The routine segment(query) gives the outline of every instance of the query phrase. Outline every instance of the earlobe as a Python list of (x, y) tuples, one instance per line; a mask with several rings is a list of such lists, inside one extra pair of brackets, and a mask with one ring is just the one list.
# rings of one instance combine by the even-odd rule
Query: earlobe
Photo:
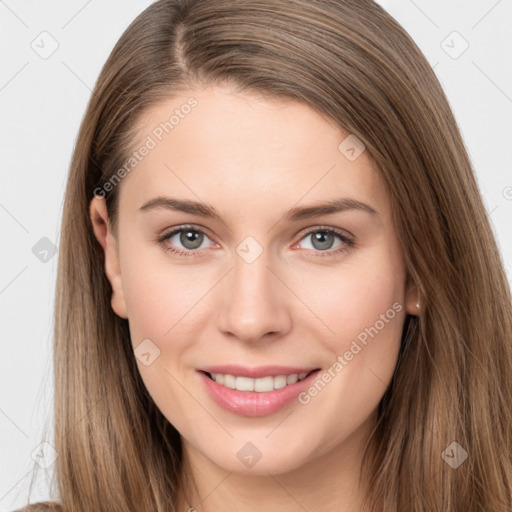
[(112, 292), (111, 305), (114, 312), (122, 318), (128, 319), (122, 283), (117, 245), (116, 240), (111, 231), (110, 224), (106, 207), (106, 202), (104, 198), (98, 196), (94, 196), (90, 203), (90, 216), (94, 233), (96, 238), (104, 251), (105, 261), (104, 271), (112, 287)]
[(407, 314), (415, 316), (419, 316), (422, 310), (422, 305), (419, 290), (417, 285), (411, 280), (410, 280), (407, 287), (405, 301), (405, 307)]

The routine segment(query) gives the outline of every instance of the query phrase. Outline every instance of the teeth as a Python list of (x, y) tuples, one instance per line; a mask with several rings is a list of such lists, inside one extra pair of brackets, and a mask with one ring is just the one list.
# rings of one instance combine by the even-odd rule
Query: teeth
[(212, 379), (217, 383), (231, 389), (235, 389), (241, 391), (246, 391), (267, 392), (287, 386), (305, 378), (308, 373), (304, 372), (299, 374), (281, 375), (273, 377), (269, 376), (255, 379), (246, 377), (229, 375), (230, 374), (211, 374)]

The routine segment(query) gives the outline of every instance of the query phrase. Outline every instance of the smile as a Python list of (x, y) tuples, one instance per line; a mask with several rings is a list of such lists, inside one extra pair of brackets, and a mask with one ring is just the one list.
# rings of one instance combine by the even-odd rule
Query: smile
[(240, 391), (268, 392), (273, 390), (280, 389), (293, 384), (304, 379), (308, 374), (308, 372), (303, 372), (299, 374), (296, 373), (288, 375), (268, 376), (254, 379), (254, 378), (217, 373), (206, 373), (210, 378), (218, 384), (230, 389), (235, 389)]
[(318, 368), (299, 368), (271, 367), (251, 368), (229, 365), (199, 369), (197, 373), (207, 393), (216, 404), (225, 410), (235, 415), (251, 417), (263, 416), (274, 413), (297, 402), (297, 396), (311, 386), (322, 371)]

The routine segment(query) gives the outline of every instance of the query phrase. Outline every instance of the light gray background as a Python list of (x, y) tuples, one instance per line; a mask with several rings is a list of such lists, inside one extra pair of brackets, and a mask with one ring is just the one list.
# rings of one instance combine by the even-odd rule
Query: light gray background
[[(79, 124), (100, 69), (123, 30), (152, 1), (120, 0), (27, 1), (0, 0), (0, 43), (1, 53), (0, 84), (0, 225), (1, 229), (0, 290), (1, 347), (0, 366), (0, 511), (11, 511), (25, 503), (33, 464), (32, 455), (43, 439), (45, 425), (51, 437), (53, 385), (51, 370), (51, 350), (57, 257), (41, 251), (52, 247), (44, 237), (57, 246), (65, 180)], [(424, 52), (444, 87), (468, 148), (510, 278), (512, 257), (512, 173), (510, 154), (512, 143), (512, 0), (379, 0), (381, 4), (403, 25)], [(37, 501), (51, 497), (46, 483), (53, 472), (51, 467), (39, 471), (31, 501)], [(42, 59), (41, 53), (52, 49), (52, 44), (59, 46), (52, 55)], [(455, 59), (465, 43), (469, 44), (467, 50)]]

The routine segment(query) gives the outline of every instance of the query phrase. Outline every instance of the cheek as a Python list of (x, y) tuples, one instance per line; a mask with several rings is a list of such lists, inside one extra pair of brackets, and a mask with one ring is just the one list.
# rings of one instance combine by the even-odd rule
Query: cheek
[(133, 343), (136, 344), (139, 338), (161, 339), (173, 326), (175, 313), (179, 308), (181, 292), (180, 283), (169, 273), (159, 272), (158, 276), (154, 271), (138, 265), (134, 261), (126, 273), (127, 277), (123, 277), (123, 285)]
[[(397, 281), (390, 277), (377, 279), (373, 276), (369, 276), (367, 281), (355, 276), (350, 278), (345, 276), (333, 292), (309, 297), (313, 310), (321, 312), (319, 317), (324, 325), (328, 326), (329, 332), (323, 338), (323, 343), (333, 355), (333, 361), (336, 356), (345, 356), (347, 367), (351, 368), (350, 372), (360, 372), (363, 368), (365, 373), (372, 367), (383, 368), (386, 377), (394, 367), (398, 353), (405, 314), (405, 308), (403, 302), (403, 289)], [(333, 284), (331, 279), (331, 290)]]
[(352, 340), (358, 337), (364, 342), (365, 333), (376, 324), (381, 338), (393, 340), (400, 337), (404, 306), (405, 274), (400, 254), (395, 248), (382, 244), (367, 251), (356, 258), (348, 259), (337, 268), (325, 268), (317, 269), (310, 275), (303, 275), (297, 281), (297, 293), (318, 317), (317, 324), (326, 335), (324, 339), (337, 354), (349, 349)]
[(175, 427), (186, 430), (187, 423), (184, 419), (190, 417), (191, 412), (186, 408), (190, 401), (190, 396), (184, 387), (183, 370), (188, 365), (187, 356), (197, 337), (194, 324), (197, 330), (197, 315), (202, 303), (201, 299), (208, 290), (209, 286), (199, 274), (188, 268), (166, 262), (164, 257), (154, 258), (154, 250), (134, 252), (124, 258), (122, 271), (123, 275), (123, 287), (127, 308), (131, 341), (137, 355), (137, 346), (149, 347), (151, 355), (150, 364), (144, 365), (139, 358), (137, 363), (141, 377), (147, 390), (158, 407)]
[(149, 338), (157, 344), (163, 357), (160, 362), (172, 360), (197, 339), (197, 328), (204, 319), (209, 303), (213, 296), (211, 290), (219, 279), (205, 266), (173, 263), (163, 249), (152, 248), (128, 253), (122, 262), (123, 286), (133, 347), (137, 346), (142, 340)]
[[(158, 343), (161, 351), (164, 347), (162, 342), (172, 337), (178, 326), (181, 330), (186, 323), (187, 305), (193, 303), (189, 296), (192, 292), (189, 288), (184, 290), (178, 279), (173, 279), (174, 273), (161, 273), (158, 277), (150, 274), (142, 280), (137, 277), (130, 281), (129, 288), (126, 298), (129, 321), (133, 344), (135, 345), (142, 339), (149, 338)], [(179, 348), (174, 344), (174, 349)]]
[(337, 383), (327, 385), (332, 407), (336, 410), (358, 410), (363, 416), (376, 406), (390, 381), (396, 366), (406, 312), (404, 303), (405, 275), (399, 252), (388, 248), (358, 261), (356, 265), (346, 266), (339, 272), (317, 273), (314, 280), (302, 281), (301, 292), (311, 309), (318, 313), (316, 332), (323, 331), (322, 344), (331, 354), (330, 375), (325, 375), (325, 381)]

